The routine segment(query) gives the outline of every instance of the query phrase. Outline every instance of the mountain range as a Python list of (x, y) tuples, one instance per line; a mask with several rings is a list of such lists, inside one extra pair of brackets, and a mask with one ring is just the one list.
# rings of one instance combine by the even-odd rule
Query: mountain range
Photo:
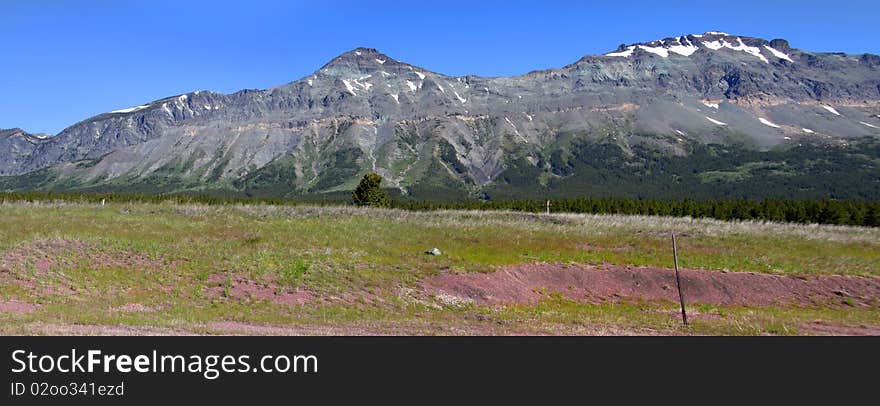
[(0, 190), (82, 191), (160, 193), (188, 193), (316, 199), (347, 197), (365, 172), (376, 171), (397, 198), (440, 200), (605, 196), (659, 198), (818, 198), (880, 200), (880, 55), (811, 52), (793, 48), (786, 41), (708, 32), (621, 46), (605, 54), (586, 56), (567, 66), (510, 77), (448, 76), (398, 61), (372, 48), (358, 48), (340, 55), (307, 77), (267, 90), (244, 90), (230, 94), (196, 91), (94, 116), (68, 127), (56, 135), (30, 134), (20, 129), (0, 130)]

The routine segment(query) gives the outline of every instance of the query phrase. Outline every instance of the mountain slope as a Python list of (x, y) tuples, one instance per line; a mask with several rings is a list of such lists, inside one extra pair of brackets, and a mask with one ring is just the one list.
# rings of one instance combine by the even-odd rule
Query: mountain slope
[(451, 77), (397, 61), (373, 49), (359, 48), (339, 56), (308, 77), (268, 90), (244, 90), (230, 95), (199, 91), (89, 118), (46, 140), (20, 135), (0, 139), (0, 189), (113, 190), (155, 193), (188, 191), (289, 197), (350, 191), (364, 172), (377, 171), (388, 181), (385, 185), (413, 198), (449, 199), (542, 196), (621, 195), (651, 197), (698, 196), (758, 197), (763, 196), (880, 199), (880, 156), (875, 145), (880, 129), (880, 57), (806, 52), (791, 48), (785, 40), (765, 40), (713, 32), (627, 45), (601, 56), (587, 56), (568, 66), (511, 77)]

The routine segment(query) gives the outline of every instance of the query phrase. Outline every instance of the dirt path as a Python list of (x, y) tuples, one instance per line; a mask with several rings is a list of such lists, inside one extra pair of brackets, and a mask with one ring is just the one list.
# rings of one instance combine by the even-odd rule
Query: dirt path
[[(422, 283), (426, 293), (442, 298), (465, 300), (481, 304), (533, 304), (554, 294), (576, 301), (594, 303), (625, 300), (678, 301), (673, 270), (660, 268), (606, 265), (597, 266), (548, 264), (528, 264), (506, 267), (492, 273), (444, 274), (429, 278)], [(800, 277), (737, 272), (694, 270), (682, 270), (682, 284), (686, 302), (719, 305), (826, 305), (877, 306), (880, 301), (880, 278), (837, 276)]]

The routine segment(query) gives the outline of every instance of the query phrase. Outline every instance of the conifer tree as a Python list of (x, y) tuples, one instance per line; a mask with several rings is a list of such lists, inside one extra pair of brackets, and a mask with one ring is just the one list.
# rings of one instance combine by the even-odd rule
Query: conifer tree
[(382, 177), (375, 173), (371, 172), (364, 176), (352, 194), (353, 203), (359, 206), (390, 207), (390, 200), (388, 194), (380, 188)]

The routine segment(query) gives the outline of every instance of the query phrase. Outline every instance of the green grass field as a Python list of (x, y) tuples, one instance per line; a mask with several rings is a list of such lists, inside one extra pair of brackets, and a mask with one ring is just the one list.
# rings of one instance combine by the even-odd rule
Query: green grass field
[[(503, 266), (538, 262), (672, 267), (669, 232), (678, 233), (681, 267), (717, 271), (742, 271), (800, 276), (841, 275), (880, 278), (880, 229), (831, 226), (721, 222), (683, 218), (450, 211), (419, 212), (343, 207), (244, 205), (114, 204), (106, 206), (58, 202), (0, 204), (0, 305), (0, 334), (610, 334), (812, 334), (880, 331), (880, 307), (877, 300), (867, 306), (832, 305), (822, 306), (714, 306), (696, 303), (690, 307), (692, 325), (681, 327), (677, 302), (629, 300), (585, 304), (552, 295), (536, 304), (484, 305), (444, 301), (424, 292), (422, 280), (443, 273), (489, 273)], [(279, 303), (262, 296), (268, 288), (276, 294), (308, 292), (301, 304)], [(262, 288), (258, 295), (235, 295), (233, 281), (244, 281)], [(436, 246), (444, 252), (440, 257), (423, 252)]]

